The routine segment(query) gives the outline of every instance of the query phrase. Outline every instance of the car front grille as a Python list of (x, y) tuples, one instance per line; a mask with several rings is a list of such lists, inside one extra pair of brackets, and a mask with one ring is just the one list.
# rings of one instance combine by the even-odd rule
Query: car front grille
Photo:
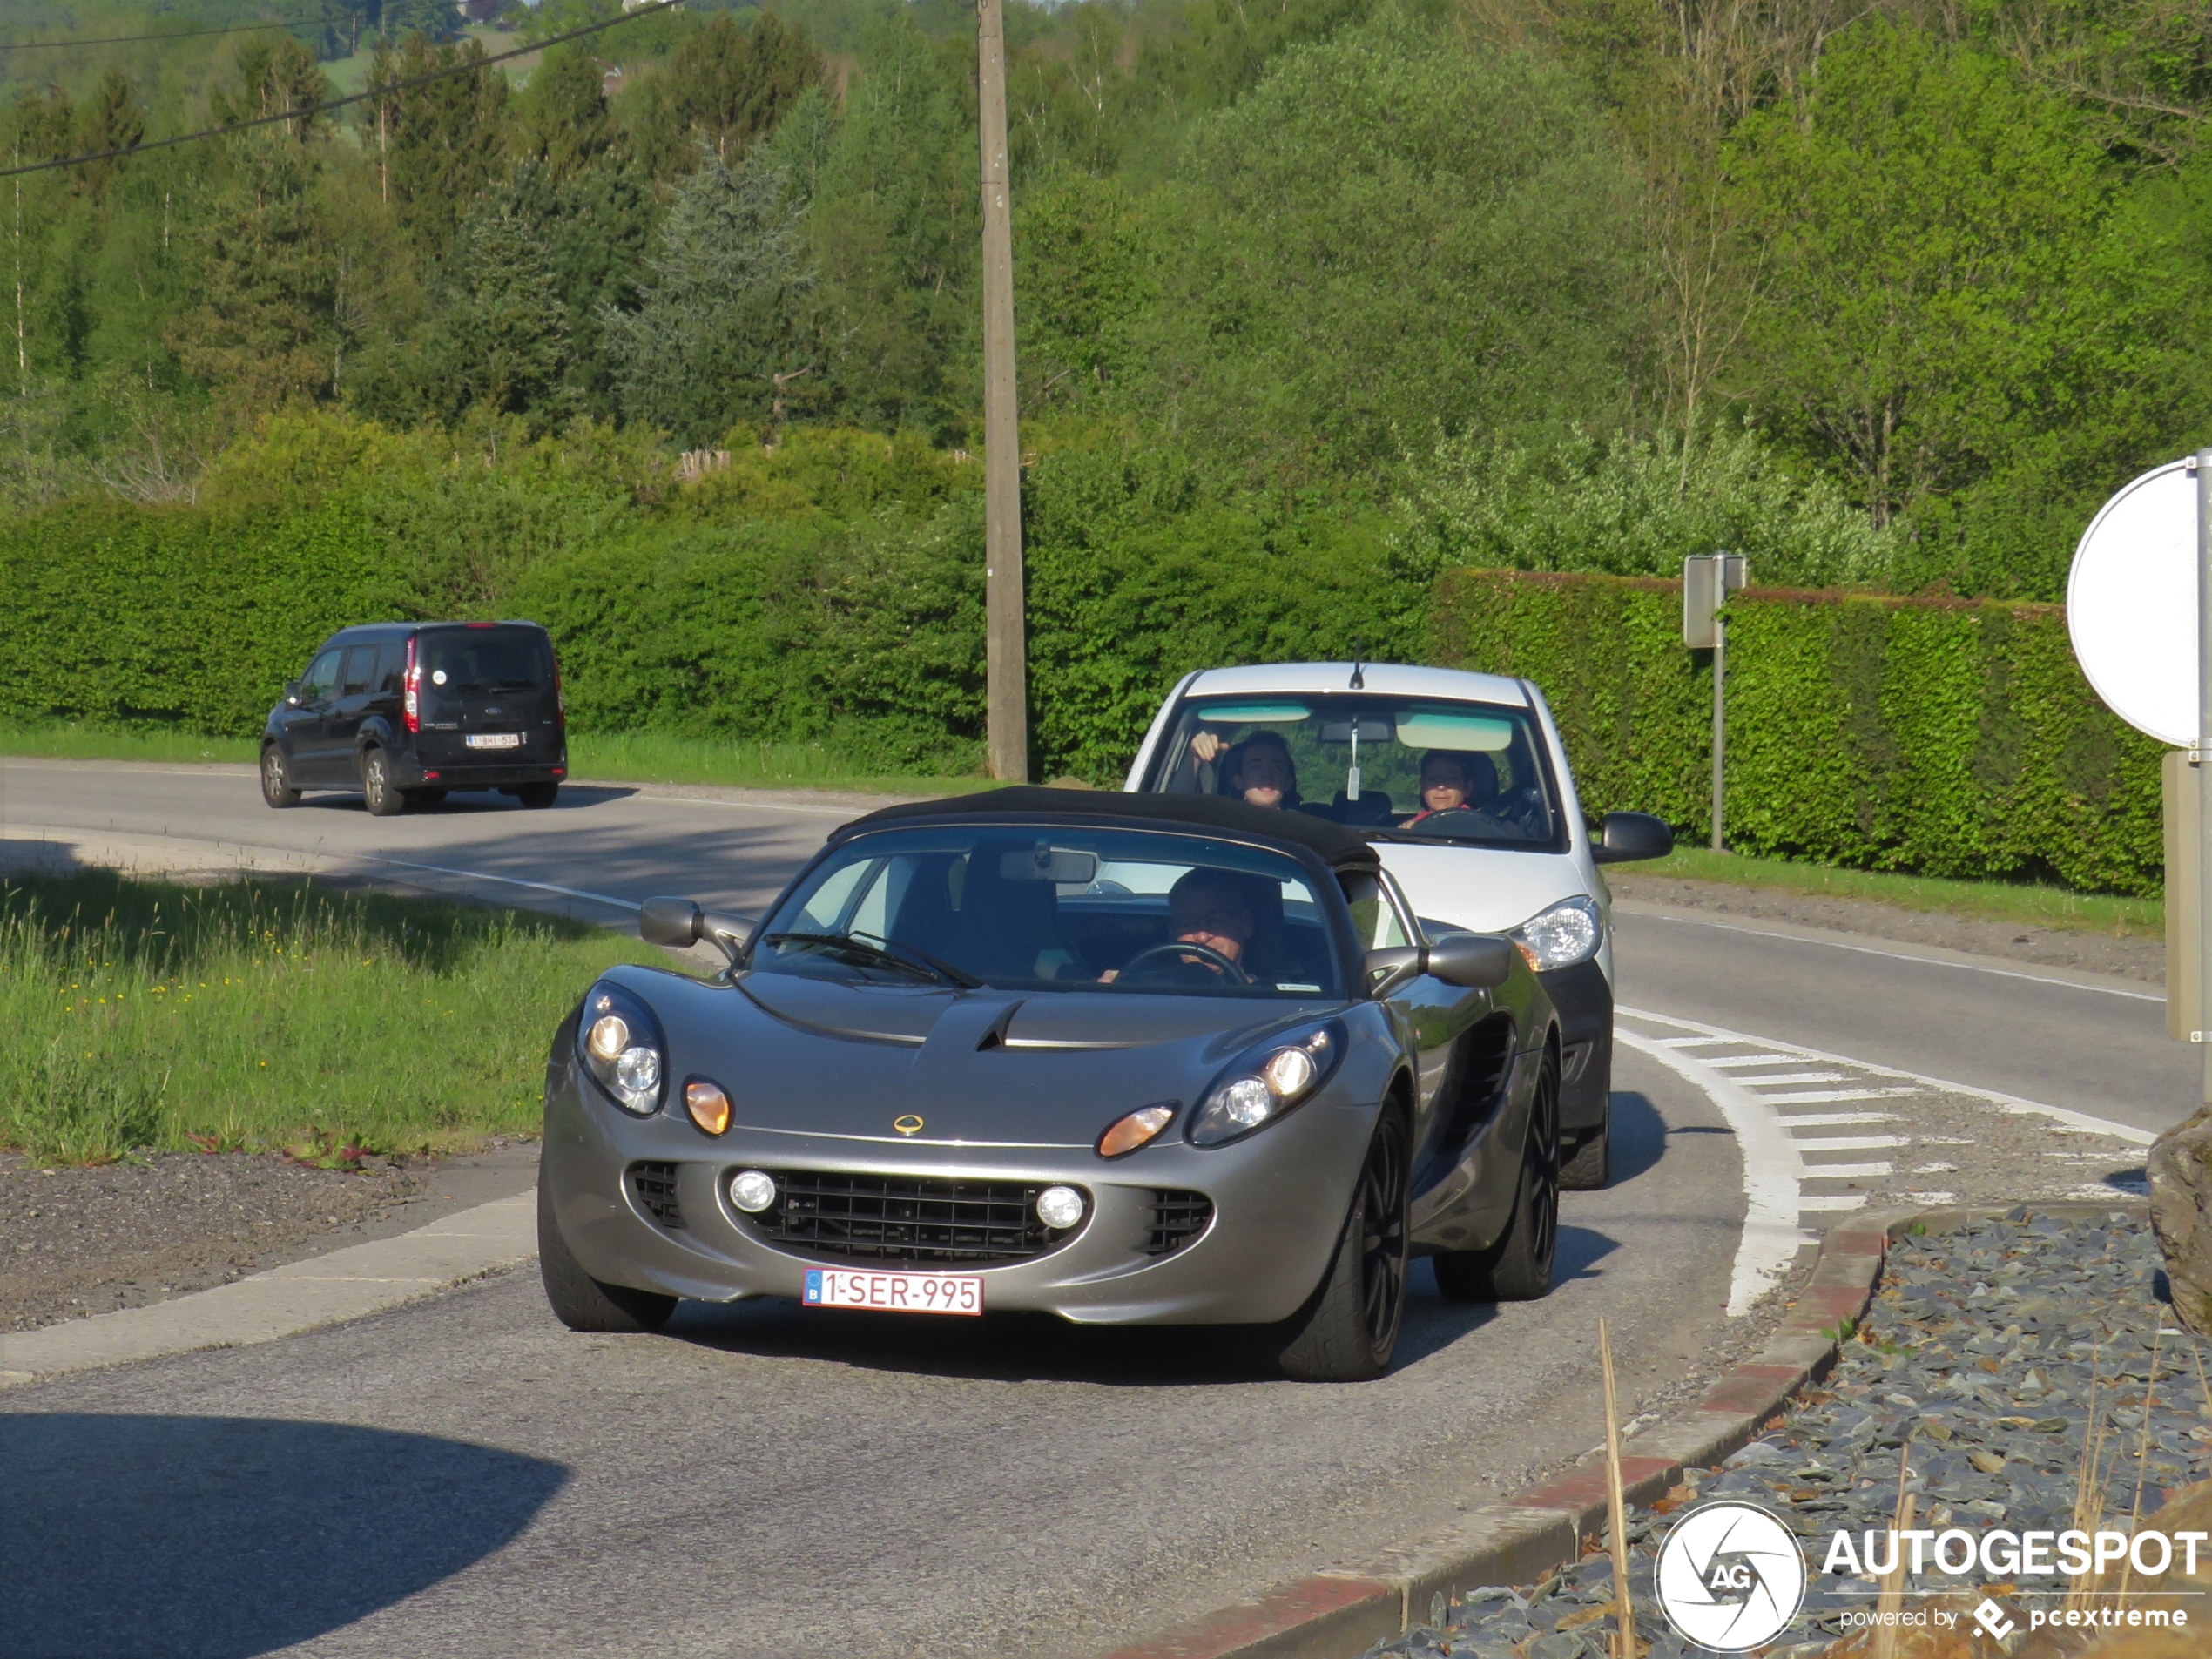
[(683, 1229), (685, 1224), (677, 1188), (678, 1164), (668, 1162), (643, 1162), (632, 1164), (628, 1171), (632, 1190), (640, 1207), (658, 1223), (667, 1229)]
[(1154, 1190), (1151, 1224), (1143, 1253), (1156, 1258), (1175, 1252), (1195, 1240), (1209, 1226), (1213, 1212), (1212, 1202), (1205, 1195), (1188, 1190)]
[(778, 1185), (777, 1202), (746, 1223), (767, 1241), (798, 1254), (822, 1258), (977, 1267), (1025, 1261), (1055, 1249), (1076, 1230), (1050, 1230), (1035, 1216), (1035, 1199), (1049, 1184), (931, 1177), (883, 1177), (811, 1170), (770, 1170)]

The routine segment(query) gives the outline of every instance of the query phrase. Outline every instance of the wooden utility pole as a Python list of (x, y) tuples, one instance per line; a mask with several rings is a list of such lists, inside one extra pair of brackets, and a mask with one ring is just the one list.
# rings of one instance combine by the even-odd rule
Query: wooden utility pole
[(1020, 496), (1020, 469), (1004, 59), (1001, 0), (978, 0), (979, 118), (981, 179), (987, 533), (987, 750), (990, 774), (1003, 782), (1027, 782), (1028, 772), (1025, 605)]

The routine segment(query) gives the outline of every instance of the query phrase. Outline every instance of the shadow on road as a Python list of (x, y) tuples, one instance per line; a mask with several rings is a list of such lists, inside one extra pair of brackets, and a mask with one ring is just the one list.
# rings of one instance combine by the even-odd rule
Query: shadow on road
[(340, 1425), (253, 1419), (24, 1413), (0, 1416), (0, 1642), (12, 1659), (144, 1656), (166, 1659), (246, 1659), (307, 1640), (416, 1594), (501, 1548), (519, 1534), (568, 1478), (559, 1464), (455, 1440)]
[[(519, 801), (496, 790), (455, 790), (438, 801), (410, 804), (406, 815), (431, 817), (472, 814), (489, 811), (523, 812)], [(635, 786), (563, 784), (553, 812), (581, 809), (627, 799), (639, 792)], [(357, 790), (348, 792), (324, 792), (325, 786), (310, 785), (307, 794), (293, 810), (320, 809), (368, 816), (365, 802)]]

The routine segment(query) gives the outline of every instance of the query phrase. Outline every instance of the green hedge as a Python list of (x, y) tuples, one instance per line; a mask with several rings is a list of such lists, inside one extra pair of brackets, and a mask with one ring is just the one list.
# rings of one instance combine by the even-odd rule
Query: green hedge
[[(1750, 590), (1729, 605), (1726, 842), (1742, 852), (1947, 876), (2054, 879), (2078, 888), (2155, 894), (2162, 882), (2159, 745), (2121, 724), (2095, 697), (2073, 660), (2061, 609), (2041, 605)], [(1682, 646), (1678, 582), (1461, 570), (1441, 580), (1431, 620), (1437, 662), (1526, 677), (1542, 688), (1561, 726), (1588, 813), (1630, 807), (1659, 813), (1688, 836), (1710, 833), (1710, 653)]]

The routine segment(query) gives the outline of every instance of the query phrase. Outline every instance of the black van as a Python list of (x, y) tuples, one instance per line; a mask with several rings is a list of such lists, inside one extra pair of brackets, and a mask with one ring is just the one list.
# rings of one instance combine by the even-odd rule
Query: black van
[(498, 789), (533, 809), (552, 806), (566, 770), (565, 711), (554, 653), (547, 631), (534, 622), (400, 623), (348, 627), (327, 640), (268, 717), (260, 756), (264, 798), (272, 807), (292, 806), (307, 789), (360, 790), (373, 814), (393, 816), (410, 804), (440, 800), (451, 790)]

